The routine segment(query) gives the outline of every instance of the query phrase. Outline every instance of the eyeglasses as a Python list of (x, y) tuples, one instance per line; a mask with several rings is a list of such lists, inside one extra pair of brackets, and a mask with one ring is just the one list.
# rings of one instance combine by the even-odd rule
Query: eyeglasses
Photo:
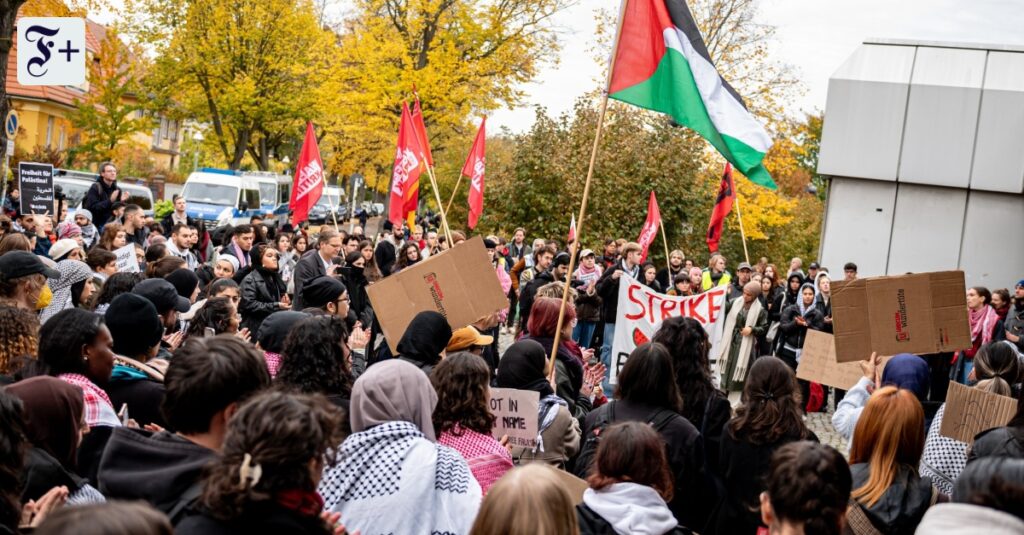
[(343, 297), (345, 298), (338, 299), (337, 302), (340, 303), (348, 303), (351, 301), (350, 297)]

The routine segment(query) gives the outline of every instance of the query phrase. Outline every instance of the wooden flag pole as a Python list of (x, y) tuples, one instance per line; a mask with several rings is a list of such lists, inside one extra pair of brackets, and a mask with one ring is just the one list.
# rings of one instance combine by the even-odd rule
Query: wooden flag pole
[(453, 190), (449, 200), (445, 208), (445, 213), (450, 212), (451, 203), (452, 204), (457, 193), (458, 189), (461, 184), (461, 181), (463, 177), (462, 173), (460, 172), (457, 182)]
[[(665, 249), (666, 257), (666, 268), (669, 278), (669, 285), (672, 286), (672, 277), (669, 248), (666, 235), (663, 220), (663, 218), (659, 218), (659, 223), (664, 245)], [(664, 289), (667, 293), (668, 288)]]
[(577, 247), (582, 240), (587, 206), (590, 189), (609, 99), (610, 84), (621, 35), (621, 28), (625, 10), (628, 0), (621, 0), (620, 10), (617, 25), (614, 46), (610, 57), (606, 84), (601, 103), (599, 115), (581, 202), (577, 223), (576, 238), (569, 250), (570, 259), (558, 317), (550, 357), (549, 381), (554, 385), (556, 372), (555, 362), (563, 328), (568, 297), (570, 293), (569, 284), (575, 267)]
[(749, 264), (750, 262), (748, 250), (745, 235), (742, 219), (740, 204), (740, 197), (738, 193), (738, 182), (734, 180), (735, 202), (737, 218), (738, 220), (744, 252), (746, 262)]
[(430, 180), (435, 199), (441, 212), (443, 231), (444, 231), (449, 248), (454, 246), (444, 207), (442, 204), (432, 166), (427, 166), (428, 175)]

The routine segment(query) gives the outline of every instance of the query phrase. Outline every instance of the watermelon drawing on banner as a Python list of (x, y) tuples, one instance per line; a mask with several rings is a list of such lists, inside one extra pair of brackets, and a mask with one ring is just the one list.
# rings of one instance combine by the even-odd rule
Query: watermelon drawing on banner
[(634, 328), (633, 333), (633, 340), (635, 346), (639, 346), (643, 344), (650, 342), (648, 338), (639, 328)]

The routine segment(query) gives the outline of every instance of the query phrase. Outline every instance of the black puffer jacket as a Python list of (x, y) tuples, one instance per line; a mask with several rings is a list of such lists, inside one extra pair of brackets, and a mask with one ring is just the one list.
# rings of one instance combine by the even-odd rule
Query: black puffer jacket
[(779, 328), (783, 344), (799, 349), (803, 347), (805, 337), (808, 329), (822, 331), (824, 327), (824, 318), (821, 312), (813, 304), (806, 309), (802, 317), (807, 321), (807, 326), (800, 325), (796, 322), (796, 318), (801, 316), (799, 305), (792, 305), (788, 307), (783, 311)]
[[(886, 535), (910, 534), (914, 532), (928, 508), (939, 500), (940, 496), (933, 487), (930, 479), (920, 477), (914, 468), (907, 466), (900, 466), (892, 483), (879, 500), (870, 507), (857, 504), (877, 530)], [(870, 475), (870, 469), (868, 463), (860, 463), (850, 466), (854, 490), (866, 484)]]

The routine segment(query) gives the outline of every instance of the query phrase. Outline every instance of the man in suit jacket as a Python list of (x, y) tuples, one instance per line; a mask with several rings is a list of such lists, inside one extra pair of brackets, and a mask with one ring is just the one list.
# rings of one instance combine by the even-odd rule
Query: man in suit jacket
[(342, 249), (342, 241), (338, 232), (332, 229), (322, 227), (317, 239), (317, 249), (315, 253), (303, 256), (296, 264), (293, 275), (294, 291), (293, 310), (300, 311), (304, 308), (301, 296), (305, 285), (317, 277), (326, 275), (333, 276), (337, 267), (332, 262)]

